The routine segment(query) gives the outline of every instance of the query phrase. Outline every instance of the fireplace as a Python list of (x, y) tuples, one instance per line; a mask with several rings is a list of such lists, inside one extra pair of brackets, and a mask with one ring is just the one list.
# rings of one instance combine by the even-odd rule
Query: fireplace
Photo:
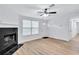
[(18, 44), (18, 28), (0, 28), (0, 55), (9, 55), (16, 51), (16, 48), (17, 50), (19, 46), (20, 47)]

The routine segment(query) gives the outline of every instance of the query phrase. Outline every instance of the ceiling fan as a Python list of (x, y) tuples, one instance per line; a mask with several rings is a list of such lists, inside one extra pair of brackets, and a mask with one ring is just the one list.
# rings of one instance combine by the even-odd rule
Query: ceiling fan
[(43, 11), (38, 11), (39, 14), (40, 12), (40, 16), (47, 16), (51, 14), (56, 14), (56, 12), (52, 11), (54, 12), (50, 12), (48, 11), (51, 7), (55, 6), (55, 4), (51, 4), (50, 6), (49, 4), (49, 7), (42, 10)]

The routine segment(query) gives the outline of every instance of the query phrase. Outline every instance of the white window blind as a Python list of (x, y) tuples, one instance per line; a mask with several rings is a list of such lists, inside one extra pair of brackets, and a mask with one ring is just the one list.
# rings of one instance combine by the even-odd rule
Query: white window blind
[(23, 20), (23, 35), (30, 35), (39, 34), (39, 21), (26, 20)]

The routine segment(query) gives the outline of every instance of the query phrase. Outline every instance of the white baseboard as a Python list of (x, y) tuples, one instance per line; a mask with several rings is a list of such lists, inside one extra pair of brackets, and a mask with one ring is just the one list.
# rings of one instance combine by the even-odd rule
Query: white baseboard
[(37, 38), (27, 39), (19, 42), (19, 44), (24, 44), (22, 43), (28, 42), (34, 40), (36, 40), (41, 38), (43, 37), (41, 37)]
[[(21, 41), (21, 42), (18, 43), (21, 44), (22, 44), (26, 42), (34, 40), (41, 39), (43, 37), (37, 37), (39, 38), (34, 38), (26, 40)], [(71, 41), (69, 39), (65, 39), (52, 36), (48, 36), (48, 37), (53, 38), (60, 40), (67, 41)]]
[(66, 39), (54, 36), (49, 36), (50, 38), (54, 38), (60, 40), (67, 41), (71, 41), (68, 39)]

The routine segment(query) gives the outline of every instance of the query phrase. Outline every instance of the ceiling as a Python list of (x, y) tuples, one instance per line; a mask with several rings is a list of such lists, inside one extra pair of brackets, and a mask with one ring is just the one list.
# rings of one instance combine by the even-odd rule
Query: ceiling
[[(40, 16), (39, 17), (39, 13), (38, 15), (37, 10), (40, 10), (45, 8), (49, 6), (51, 4), (2, 4), (4, 5), (0, 5), (0, 6), (8, 8), (8, 9), (13, 11), (20, 15), (32, 17), (39, 18), (44, 18)], [(56, 14), (51, 15), (52, 18), (52, 16), (56, 16), (65, 14), (69, 13), (73, 12), (71, 13), (78, 12), (79, 12), (79, 4), (54, 4), (56, 5), (49, 10), (52, 11), (56, 11), (58, 13)], [(48, 19), (50, 17), (50, 16), (49, 15)]]

